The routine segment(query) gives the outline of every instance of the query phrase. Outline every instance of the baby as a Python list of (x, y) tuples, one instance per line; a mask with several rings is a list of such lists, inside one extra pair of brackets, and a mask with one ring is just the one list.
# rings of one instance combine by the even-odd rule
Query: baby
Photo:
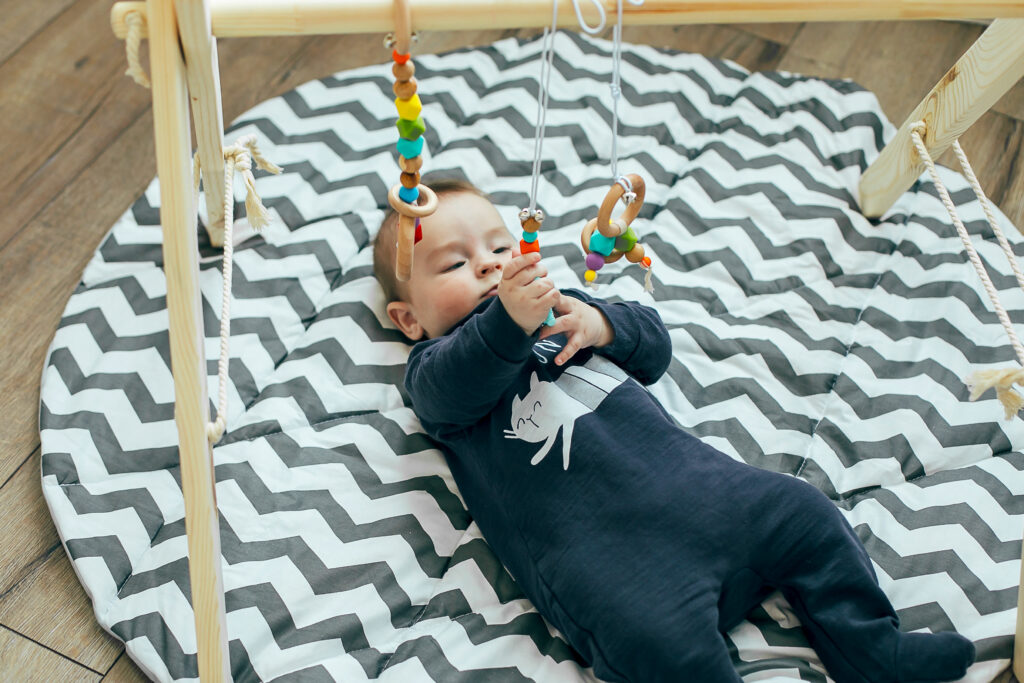
[[(422, 221), (423, 237), (416, 250), (411, 280), (395, 281), (394, 262), (397, 216), (392, 212), (384, 221), (375, 243), (374, 269), (387, 294), (389, 319), (415, 344), (408, 360), (405, 384), (424, 429), (443, 447), (457, 485), (488, 542), (539, 611), (562, 632), (600, 678), (611, 681), (739, 683), (724, 636), (776, 588), (786, 596), (831, 677), (839, 683), (954, 680), (962, 677), (976, 655), (972, 642), (955, 633), (902, 633), (894, 609), (878, 585), (869, 557), (844, 517), (822, 493), (802, 480), (739, 463), (680, 429), (642, 384), (654, 383), (666, 370), (671, 358), (670, 336), (656, 311), (636, 303), (608, 303), (577, 291), (555, 289), (536, 253), (521, 254), (496, 209), (479, 190), (461, 180), (429, 183), (441, 200), (436, 213)], [(541, 327), (552, 307), (557, 315), (554, 326)]]

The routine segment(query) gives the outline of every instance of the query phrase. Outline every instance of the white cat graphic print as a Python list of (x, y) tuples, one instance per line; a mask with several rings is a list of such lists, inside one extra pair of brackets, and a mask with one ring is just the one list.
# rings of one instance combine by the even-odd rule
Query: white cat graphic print
[(532, 443), (544, 442), (531, 461), (532, 466), (540, 463), (550, 450), (560, 428), (562, 433), (563, 469), (568, 470), (573, 430), (577, 419), (595, 410), (608, 394), (628, 379), (628, 375), (614, 363), (603, 357), (595, 354), (585, 364), (569, 367), (553, 382), (539, 380), (536, 372), (531, 373), (529, 390), (525, 397), (513, 396), (511, 412), (511, 429), (505, 430), (505, 438), (518, 439)]

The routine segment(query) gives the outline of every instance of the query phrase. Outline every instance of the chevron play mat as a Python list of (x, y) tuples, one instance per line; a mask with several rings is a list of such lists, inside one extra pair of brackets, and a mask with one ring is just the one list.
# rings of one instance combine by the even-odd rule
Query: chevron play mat
[[(619, 170), (644, 176), (648, 195), (636, 227), (654, 261), (654, 294), (643, 292), (643, 271), (622, 261), (600, 271), (598, 295), (655, 305), (671, 331), (675, 359), (652, 391), (681, 425), (738, 460), (804, 478), (833, 498), (863, 541), (906, 630), (956, 630), (975, 641), (979, 656), (966, 681), (990, 681), (1011, 657), (1024, 511), (1024, 421), (1006, 421), (992, 393), (970, 403), (963, 378), (979, 368), (1009, 366), (1014, 356), (931, 182), (921, 178), (881, 221), (867, 221), (857, 209), (859, 175), (894, 132), (873, 95), (852, 83), (746, 71), (732, 63), (638, 46), (623, 49)], [(384, 314), (383, 293), (372, 275), (370, 246), (396, 173), (390, 65), (382, 64), (310, 82), (252, 109), (232, 125), (227, 140), (255, 133), (265, 155), (285, 171), (256, 181), (273, 222), (235, 247), (228, 431), (214, 449), (231, 665), (236, 681), (588, 681), (594, 676), (518, 590), (467, 513), (441, 454), (422, 432), (401, 385), (409, 347)], [(196, 680), (197, 671), (176, 438), (157, 186), (155, 181), (113, 227), (89, 263), (56, 331), (41, 382), (42, 487), (57, 528), (101, 625), (124, 642), (132, 658), (155, 680)], [(541, 42), (506, 40), (487, 47), (416, 59), (428, 126), (426, 170), (467, 177), (489, 193), (513, 230), (529, 189)], [(546, 212), (542, 255), (558, 286), (580, 288), (584, 264), (578, 235), (609, 187), (611, 44), (573, 34), (558, 35), (538, 205)], [(827, 680), (788, 606), (776, 594), (728, 635), (736, 667), (747, 680)], [(944, 179), (1015, 322), (1024, 322), (1024, 299), (965, 180), (944, 169)], [(220, 257), (200, 229), (201, 277), (210, 395), (215, 397), (221, 288)], [(245, 215), (240, 187), (235, 215)]]

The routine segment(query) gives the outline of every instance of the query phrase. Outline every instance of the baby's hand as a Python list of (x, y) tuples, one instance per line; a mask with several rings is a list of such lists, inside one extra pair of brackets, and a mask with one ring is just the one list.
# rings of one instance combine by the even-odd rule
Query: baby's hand
[(524, 255), (516, 255), (505, 268), (502, 279), (498, 286), (498, 296), (509, 315), (524, 331), (527, 335), (531, 335), (546, 319), (549, 311), (559, 299), (559, 293), (547, 275), (546, 268), (540, 264), (540, 253), (532, 252)]
[(560, 295), (559, 300), (555, 307), (556, 313), (560, 314), (553, 325), (545, 328), (541, 334), (541, 339), (559, 332), (565, 332), (568, 338), (565, 346), (555, 359), (556, 365), (561, 365), (568, 361), (578, 350), (592, 346), (597, 347), (609, 345), (614, 339), (614, 332), (606, 317), (596, 308), (574, 297)]

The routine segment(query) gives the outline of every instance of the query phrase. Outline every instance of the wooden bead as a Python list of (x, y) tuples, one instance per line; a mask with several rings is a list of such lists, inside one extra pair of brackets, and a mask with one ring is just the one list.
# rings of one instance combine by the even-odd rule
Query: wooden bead
[(532, 252), (540, 252), (540, 245), (539, 240), (530, 243), (520, 240), (520, 253), (524, 254)]
[(401, 171), (405, 173), (415, 173), (419, 171), (422, 166), (423, 162), (422, 156), (416, 156), (412, 158), (407, 158), (400, 156), (398, 162)]
[(401, 184), (407, 188), (414, 188), (419, 185), (420, 177), (420, 173), (408, 173), (402, 172), (400, 178)]
[(529, 217), (521, 224), (524, 232), (536, 232), (541, 226), (541, 222), (534, 217)]
[(627, 260), (631, 263), (640, 263), (644, 258), (644, 248), (640, 244), (636, 244), (631, 250), (626, 253)]
[(417, 83), (415, 78), (412, 78), (407, 81), (396, 81), (393, 86), (393, 91), (396, 96), (401, 99), (408, 99), (417, 93)]
[(392, 72), (397, 81), (407, 81), (411, 79), (415, 72), (415, 67), (412, 61), (408, 61), (404, 63), (396, 63), (393, 65)]

